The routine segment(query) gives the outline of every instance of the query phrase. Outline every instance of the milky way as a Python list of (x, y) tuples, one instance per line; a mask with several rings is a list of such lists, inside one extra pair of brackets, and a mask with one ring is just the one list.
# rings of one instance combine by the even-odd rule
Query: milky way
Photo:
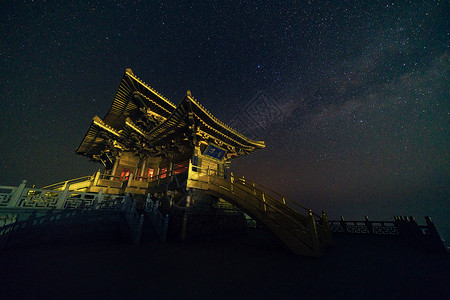
[(161, 1), (155, 4), (137, 1), (123, 1), (107, 4), (95, 1), (83, 3), (46, 3), (41, 1), (2, 4), (0, 56), (1, 65), (0, 138), (2, 149), (0, 156), (0, 185), (17, 185), (23, 179), (39, 186), (90, 174), (101, 167), (73, 154), (94, 115), (106, 115), (125, 68), (131, 68), (135, 74), (177, 104), (188, 90), (217, 117), (231, 124), (238, 116), (253, 113), (251, 103), (259, 93), (264, 93), (272, 105), (259, 119), (246, 119), (256, 138), (265, 140), (268, 148), (234, 162), (234, 171), (268, 185), (291, 198), (317, 210), (325, 209), (334, 219), (340, 215), (360, 220), (365, 214), (374, 219), (391, 219), (395, 215), (431, 215), (445, 237), (450, 241), (449, 86), (449, 9), (447, 1), (412, 1), (399, 3), (391, 1), (356, 1), (346, 4), (325, 1), (278, 4), (255, 2), (224, 4), (214, 1), (179, 4)]

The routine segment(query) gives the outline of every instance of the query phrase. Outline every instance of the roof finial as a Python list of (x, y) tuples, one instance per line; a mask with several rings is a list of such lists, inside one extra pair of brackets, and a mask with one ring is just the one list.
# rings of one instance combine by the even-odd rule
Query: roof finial
[(187, 96), (192, 97), (191, 91), (189, 90), (187, 90)]

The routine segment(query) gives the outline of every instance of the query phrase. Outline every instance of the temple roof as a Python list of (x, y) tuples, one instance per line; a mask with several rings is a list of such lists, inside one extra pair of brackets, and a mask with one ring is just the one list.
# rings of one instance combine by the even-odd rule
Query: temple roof
[[(106, 123), (115, 128), (122, 128), (124, 120), (123, 116), (126, 115), (131, 117), (138, 113), (140, 107), (144, 107), (148, 108), (153, 112), (165, 118), (169, 117), (177, 106), (160, 94), (137, 77), (133, 73), (131, 69), (126, 69), (125, 73), (120, 83), (119, 87), (109, 111), (103, 119)], [(132, 101), (133, 95), (140, 95), (139, 102)]]
[(182, 139), (192, 138), (212, 143), (227, 149), (229, 158), (248, 154), (254, 151), (265, 147), (264, 142), (251, 140), (222, 122), (215, 117), (200, 104), (196, 99), (192, 97), (189, 91), (178, 106), (174, 104), (136, 77), (131, 70), (127, 69), (122, 79), (117, 93), (109, 111), (103, 119), (95, 116), (84, 138), (75, 153), (87, 156), (91, 158), (102, 153), (107, 148), (132, 148), (151, 153), (156, 149), (161, 149)]

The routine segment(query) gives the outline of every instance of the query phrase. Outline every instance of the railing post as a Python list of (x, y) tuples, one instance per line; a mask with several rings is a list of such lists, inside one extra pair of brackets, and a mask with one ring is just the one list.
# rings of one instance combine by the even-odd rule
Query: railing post
[(266, 200), (265, 199), (265, 195), (263, 191), (262, 193), (262, 197), (263, 203), (264, 211), (267, 211)]
[(92, 207), (92, 209), (99, 209), (101, 205), (100, 203), (104, 202), (103, 201), (103, 189), (102, 187), (99, 191), (99, 192), (96, 198), (95, 199), (94, 203)]
[(68, 182), (69, 181), (65, 181), (63, 187), (62, 185), (61, 190), (65, 190), (67, 188)]
[(316, 223), (314, 217), (311, 210), (308, 211), (309, 219), (309, 229), (312, 241), (312, 245), (315, 256), (318, 256), (319, 254), (319, 240), (318, 236)]
[(15, 206), (16, 208), (21, 198), (23, 192), (25, 188), (27, 181), (25, 180), (23, 180), (19, 186), (15, 189), (15, 193), (12, 195), (11, 199), (8, 204), (8, 207), (14, 208)]
[(91, 186), (97, 186), (98, 184), (99, 179), (100, 179), (101, 172), (100, 168), (96, 173), (93, 181)]
[(66, 186), (64, 190), (59, 193), (58, 197), (58, 201), (56, 207), (58, 209), (63, 209), (64, 207), (65, 202), (67, 199), (69, 191), (69, 186)]
[(252, 187), (253, 195), (257, 196), (256, 195), (256, 191), (255, 184), (256, 183), (252, 182)]
[(370, 234), (374, 234), (372, 223), (371, 220), (370, 222), (368, 216), (365, 216), (365, 225), (369, 233)]
[(328, 245), (331, 246), (332, 244), (332, 237), (331, 230), (327, 215), (326, 215), (325, 211), (322, 211), (322, 223), (325, 229), (325, 232)]
[(342, 215), (340, 218), (340, 223), (344, 233), (347, 233), (347, 224)]
[(152, 202), (150, 195), (150, 193), (148, 193), (146, 199), (145, 208), (144, 210), (149, 213), (152, 213), (153, 206), (151, 202)]

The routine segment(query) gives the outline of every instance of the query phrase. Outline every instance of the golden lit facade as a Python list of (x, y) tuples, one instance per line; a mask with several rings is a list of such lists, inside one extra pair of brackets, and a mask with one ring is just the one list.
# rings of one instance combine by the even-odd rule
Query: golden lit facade
[(223, 176), (231, 160), (265, 147), (264, 142), (249, 139), (220, 121), (209, 112), (193, 97), (189, 91), (178, 106), (174, 104), (136, 77), (131, 70), (127, 69), (122, 79), (118, 90), (110, 109), (103, 119), (95, 116), (76, 153), (103, 164), (105, 168), (104, 174), (97, 174), (89, 186), (85, 187), (85, 191), (98, 192), (102, 189), (103, 193), (116, 194), (122, 193), (141, 194), (172, 190), (186, 190), (189, 176), (189, 164), (214, 173)]

